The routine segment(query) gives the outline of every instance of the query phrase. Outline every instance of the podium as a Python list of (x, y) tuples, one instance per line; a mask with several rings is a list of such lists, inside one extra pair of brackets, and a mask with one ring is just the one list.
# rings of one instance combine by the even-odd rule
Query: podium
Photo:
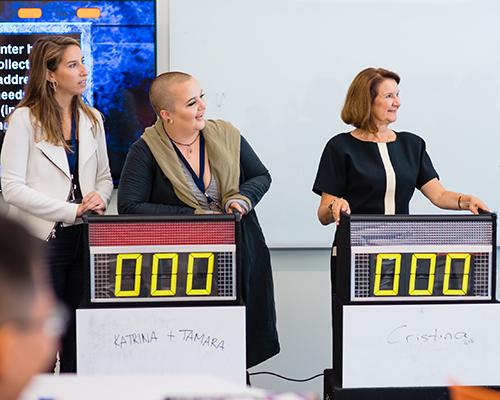
[(88, 267), (86, 273), (86, 292), (83, 307), (77, 310), (77, 373), (86, 375), (113, 374), (208, 374), (241, 384), (246, 382), (245, 341), (245, 309), (241, 299), (239, 258), (237, 249), (238, 233), (235, 217), (226, 215), (205, 215), (184, 217), (118, 216), (94, 216), (86, 218), (86, 230), (88, 242)]
[(433, 216), (394, 216), (342, 215), (332, 254), (333, 293), (332, 298), (333, 328), (333, 373), (325, 374), (325, 398), (333, 399), (408, 399), (447, 398), (447, 388), (453, 380), (467, 386), (498, 386), (500, 381), (496, 368), (500, 354), (500, 344), (497, 340), (500, 324), (500, 305), (496, 300), (496, 214), (484, 214), (476, 216), (437, 215)]

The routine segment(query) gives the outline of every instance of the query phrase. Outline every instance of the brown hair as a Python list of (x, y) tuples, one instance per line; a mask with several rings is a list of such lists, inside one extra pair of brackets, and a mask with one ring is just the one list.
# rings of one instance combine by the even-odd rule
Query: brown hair
[(176, 71), (169, 72), (163, 73), (156, 77), (151, 84), (149, 91), (149, 97), (151, 105), (157, 116), (160, 117), (160, 111), (165, 108), (169, 111), (174, 111), (174, 100), (169, 88), (174, 84), (181, 83), (190, 79), (193, 77), (187, 73)]
[(378, 130), (373, 119), (371, 111), (373, 102), (377, 94), (378, 88), (383, 81), (387, 79), (394, 79), (399, 85), (400, 78), (397, 74), (391, 71), (380, 68), (366, 68), (357, 74), (349, 87), (344, 105), (341, 114), (342, 120), (346, 123), (374, 134)]
[[(74, 38), (56, 35), (43, 37), (36, 41), (31, 51), (29, 58), (30, 68), (28, 82), (25, 88), (25, 95), (16, 108), (23, 107), (29, 107), (33, 121), (34, 129), (40, 128), (46, 141), (52, 144), (67, 147), (64, 138), (62, 127), (62, 120), (60, 107), (55, 98), (54, 94), (55, 90), (47, 79), (48, 71), (56, 71), (62, 59), (64, 51), (70, 46), (80, 46), (79, 42)], [(82, 110), (92, 123), (92, 131), (95, 135), (97, 131), (98, 119), (89, 106), (84, 103), (80, 95), (74, 95), (72, 102), (72, 112), (76, 121), (76, 126), (78, 130), (79, 110)]]

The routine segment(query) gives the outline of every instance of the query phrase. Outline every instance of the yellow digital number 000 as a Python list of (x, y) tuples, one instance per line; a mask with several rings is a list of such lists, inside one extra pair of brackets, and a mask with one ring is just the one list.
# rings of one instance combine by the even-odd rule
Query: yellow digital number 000
[[(135, 297), (139, 296), (140, 292), (140, 285), (142, 266), (142, 254), (120, 254), (117, 256), (116, 265), (115, 288), (114, 295), (117, 297)], [(131, 290), (122, 290), (122, 281), (123, 261), (125, 260), (135, 260), (134, 277), (134, 288)]]
[[(429, 296), (433, 294), (434, 280), (435, 276), (436, 262), (436, 254), (413, 254), (412, 256), (410, 276), (409, 289), (409, 295), (413, 295), (418, 296), (418, 295)], [(429, 260), (429, 275), (427, 289), (415, 289), (416, 283), (417, 270), (419, 262), (419, 260)]]
[[(374, 288), (374, 296), (397, 296), (399, 291), (399, 283), (401, 264), (401, 254), (377, 254), (376, 265), (375, 277)], [(381, 278), (383, 266), (383, 260), (394, 260), (394, 269), (393, 282), (392, 289), (381, 289)]]
[[(161, 253), (159, 254), (154, 254), (153, 259), (152, 267), (151, 286), (151, 296), (175, 296), (176, 292), (177, 282), (178, 262), (178, 258), (179, 258), (177, 253)], [(170, 289), (158, 289), (159, 264), (161, 259), (166, 260), (171, 260)]]
[[(462, 253), (456, 253), (454, 254), (447, 254), (446, 258), (444, 279), (443, 286), (443, 295), (467, 295), (469, 272), (470, 270), (471, 258), (470, 254)], [(450, 281), (452, 264), (453, 260), (464, 260), (464, 269), (462, 279), (462, 285), (460, 289), (450, 289)]]
[[(188, 261), (188, 269), (186, 289), (186, 295), (209, 295), (212, 290), (212, 282), (214, 263), (214, 253), (190, 253)], [(196, 259), (207, 259), (207, 276), (206, 281), (205, 288), (197, 289), (193, 289), (193, 285), (194, 265)]]

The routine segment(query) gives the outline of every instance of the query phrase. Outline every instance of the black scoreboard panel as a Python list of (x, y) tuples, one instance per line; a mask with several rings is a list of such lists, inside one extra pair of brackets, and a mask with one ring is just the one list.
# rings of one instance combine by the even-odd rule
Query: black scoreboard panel
[(91, 269), (94, 279), (91, 293), (93, 302), (120, 302), (129, 300), (136, 301), (167, 301), (171, 299), (188, 301), (192, 299), (201, 300), (220, 300), (224, 298), (231, 300), (236, 300), (235, 286), (233, 278), (235, 267), (235, 246), (210, 245), (203, 250), (199, 247), (193, 248), (189, 246), (161, 247), (150, 249), (144, 247), (134, 248), (113, 248), (111, 253), (104, 253), (102, 249), (91, 253), (92, 265)]
[(162, 304), (191, 305), (238, 304), (241, 299), (238, 280), (237, 245), (237, 230), (234, 216), (224, 215), (202, 215), (198, 216), (176, 216), (164, 217), (142, 216), (124, 216), (86, 217), (88, 246), (88, 291), (87, 302), (89, 306), (109, 305), (115, 307), (137, 304), (143, 307), (154, 307)]
[(336, 293), (342, 301), (350, 303), (383, 302), (412, 302), (493, 301), (495, 297), (496, 231), (496, 215), (484, 214), (477, 216), (470, 215), (464, 216), (375, 216), (363, 215), (343, 216), (336, 237), (336, 249), (337, 259), (334, 273), (336, 277)]

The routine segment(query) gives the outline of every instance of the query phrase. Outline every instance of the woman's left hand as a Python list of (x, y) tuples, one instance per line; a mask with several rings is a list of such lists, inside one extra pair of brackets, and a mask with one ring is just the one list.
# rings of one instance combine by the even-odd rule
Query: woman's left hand
[(480, 211), (490, 211), (488, 206), (480, 199), (472, 195), (468, 195), (464, 194), (465, 195), (460, 195), (459, 200), (459, 208), (465, 210), (470, 210), (474, 214), (479, 214)]
[(89, 193), (83, 197), (82, 201), (82, 205), (84, 205), (87, 210), (90, 210), (95, 212), (100, 215), (102, 215), (103, 214), (106, 207), (105, 203), (97, 192), (94, 191)]
[(242, 206), (237, 202), (231, 202), (228, 207), (227, 213), (232, 214), (235, 212), (237, 212), (242, 215), (241, 216), (245, 215), (246, 212)]
[(474, 214), (479, 214), (480, 211), (484, 211), (489, 212), (490, 210), (488, 206), (480, 199), (472, 195), (466, 194), (462, 194), (455, 192), (446, 190), (437, 178), (434, 178), (419, 188), (423, 194), (435, 205), (444, 209), (457, 210), (469, 210)]

